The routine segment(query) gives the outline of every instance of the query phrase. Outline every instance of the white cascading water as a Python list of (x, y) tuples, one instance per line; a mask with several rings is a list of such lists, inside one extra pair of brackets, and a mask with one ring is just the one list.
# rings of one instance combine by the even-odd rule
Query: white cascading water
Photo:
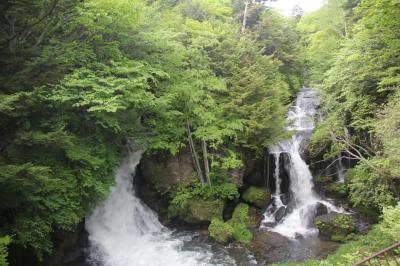
[(337, 182), (340, 183), (344, 183), (345, 181), (345, 169), (343, 165), (342, 160), (341, 158), (338, 158), (337, 167), (336, 165), (337, 169), (337, 174), (338, 178)]
[(156, 214), (136, 197), (133, 186), (133, 178), (136, 168), (140, 161), (142, 152), (132, 152), (130, 156), (123, 161), (116, 173), (116, 186), (112, 188), (111, 194), (108, 199), (87, 218), (85, 226), (89, 234), (90, 247), (89, 250), (89, 264), (99, 266), (156, 266), (161, 265), (165, 266), (196, 265), (211, 265), (210, 261), (212, 256), (211, 252), (206, 250), (192, 251), (186, 251), (182, 250), (184, 242), (180, 239), (172, 236), (172, 232), (159, 222)]
[[(325, 205), (329, 211), (343, 212), (341, 210), (330, 203), (321, 199), (313, 189), (312, 175), (307, 165), (300, 155), (308, 141), (314, 128), (314, 120), (318, 103), (315, 91), (307, 88), (302, 88), (298, 94), (295, 105), (289, 110), (287, 118), (289, 125), (286, 129), (296, 131), (291, 139), (285, 140), (269, 147), (269, 152), (275, 156), (275, 169), (274, 176), (276, 184), (276, 189), (273, 198), (273, 205), (270, 206), (265, 213), (262, 227), (266, 227), (270, 230), (281, 234), (290, 238), (294, 238), (299, 234), (304, 236), (314, 234), (318, 232), (312, 224), (316, 209), (319, 203)], [(290, 180), (290, 186), (291, 202), (286, 207), (281, 200), (279, 164), (279, 158), (282, 153), (287, 154), (288, 158), (286, 168), (288, 172)], [(289, 210), (279, 223), (271, 227), (271, 222), (275, 222), (275, 213), (282, 205)]]

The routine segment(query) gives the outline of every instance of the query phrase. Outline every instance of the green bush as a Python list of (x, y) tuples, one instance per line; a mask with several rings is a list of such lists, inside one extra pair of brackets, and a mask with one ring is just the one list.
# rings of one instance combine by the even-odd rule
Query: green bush
[(328, 214), (320, 216), (315, 219), (315, 225), (319, 230), (321, 235), (325, 236), (334, 241), (345, 241), (347, 236), (352, 233), (356, 232), (357, 228), (355, 220), (351, 216), (343, 214)]
[(216, 218), (213, 218), (208, 228), (209, 233), (211, 237), (212, 237), (218, 242), (222, 244), (229, 242), (233, 235), (233, 229), (230, 224), (224, 222), (220, 219)]
[(395, 201), (395, 197), (392, 192), (388, 180), (375, 170), (371, 170), (370, 165), (372, 165), (378, 169), (385, 169), (387, 162), (385, 159), (376, 158), (372, 158), (365, 162), (361, 162), (353, 169), (348, 172), (346, 176), (349, 180), (350, 200), (359, 211), (366, 210), (371, 214), (371, 212), (377, 216), (381, 213), (383, 207), (393, 205)]
[(10, 243), (11, 241), (11, 237), (7, 236), (3, 236), (5, 237), (0, 237), (0, 266), (7, 266), (9, 265), (7, 259), (8, 254), (7, 247)]

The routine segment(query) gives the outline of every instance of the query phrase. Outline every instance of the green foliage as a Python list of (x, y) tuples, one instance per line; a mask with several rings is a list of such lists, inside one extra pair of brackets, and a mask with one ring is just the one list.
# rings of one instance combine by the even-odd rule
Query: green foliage
[(399, 117), (398, 67), (400, 63), (398, 55), (400, 47), (399, 20), (400, 10), (396, 1), (383, 1), (361, 0), (358, 5), (353, 1), (331, 0), (319, 10), (303, 17), (298, 26), (303, 35), (303, 40), (311, 69), (311, 82), (320, 86), (324, 100), (324, 108), (329, 117), (319, 125), (311, 140), (310, 153), (311, 157), (322, 156), (327, 160), (335, 159), (340, 155), (359, 161), (358, 165), (347, 174), (349, 197), (355, 207), (373, 217), (378, 217), (383, 207), (392, 205), (399, 199), (399, 145), (400, 141), (398, 125)]
[(7, 236), (2, 236), (4, 237), (0, 237), (0, 265), (3, 266), (7, 266), (9, 265), (7, 259), (8, 254), (7, 247), (11, 242), (12, 241), (11, 237)]
[(352, 233), (356, 232), (357, 228), (355, 220), (350, 215), (340, 214), (332, 214), (333, 216), (332, 218), (330, 213), (326, 215), (317, 217), (315, 220), (315, 225), (323, 236), (327, 237), (331, 240), (335, 241), (339, 241), (341, 242), (347, 240), (352, 239)]
[(219, 219), (213, 219), (208, 229), (211, 236), (218, 242), (226, 244), (232, 237), (238, 242), (246, 245), (250, 243), (253, 237), (253, 235), (249, 228), (252, 224), (250, 213), (250, 209), (249, 205), (243, 203), (239, 203), (235, 208), (232, 217), (229, 221), (225, 222)]
[[(276, 13), (272, 14), (259, 4), (252, 5), (252, 33), (244, 36), (239, 34), (240, 25), (236, 23), (237, 5), (225, 0), (144, 1), (140, 0), (94, 0), (82, 1), (50, 0), (25, 2), (17, 0), (0, 3), (5, 25), (0, 30), (0, 130), (2, 137), (0, 144), (0, 231), (13, 236), (13, 243), (31, 249), (42, 259), (52, 252), (52, 238), (58, 230), (74, 230), (77, 223), (82, 220), (87, 212), (106, 196), (113, 181), (113, 170), (124, 155), (127, 148), (169, 151), (175, 154), (188, 145), (188, 132), (193, 136), (195, 150), (199, 150), (201, 141), (206, 141), (209, 158), (201, 159), (211, 161), (214, 187), (206, 188), (197, 185), (175, 192), (171, 204), (173, 210), (193, 199), (222, 200), (239, 198), (237, 188), (232, 184), (222, 184), (217, 175), (226, 170), (242, 167), (242, 154), (260, 155), (268, 145), (279, 139), (283, 131), (290, 86), (292, 90), (300, 84), (300, 60), (295, 54), (298, 48), (292, 42), (298, 38), (293, 22), (288, 22)], [(265, 24), (273, 31), (264, 32)], [(393, 83), (393, 79), (386, 79), (385, 84)]]
[(251, 225), (250, 209), (249, 205), (243, 203), (239, 203), (235, 208), (231, 219), (226, 223), (230, 224), (233, 229), (233, 236), (235, 239), (237, 241), (244, 244), (249, 244), (253, 237), (252, 232), (248, 229)]
[(231, 238), (232, 238), (234, 230), (233, 229), (230, 224), (226, 223), (219, 219), (214, 218), (211, 222), (208, 228), (209, 233), (211, 237), (212, 237), (218, 242), (224, 244), (228, 243)]
[(232, 223), (233, 232), (233, 236), (235, 239), (237, 241), (243, 244), (249, 244), (251, 241), (253, 237), (253, 235), (251, 231), (247, 228), (245, 224), (241, 223)]
[(236, 186), (232, 183), (225, 183), (218, 185), (214, 185), (210, 187), (201, 185), (199, 182), (195, 182), (190, 186), (179, 186), (172, 192), (171, 199), (168, 209), (169, 216), (172, 217), (177, 216), (183, 210), (187, 208), (187, 204), (191, 199), (198, 200), (207, 200), (220, 199), (224, 201), (236, 199), (240, 196)]
[[(395, 197), (390, 188), (390, 179), (384, 178), (376, 171), (371, 171), (369, 166), (365, 162), (361, 162), (346, 175), (349, 180), (350, 197), (353, 204), (357, 207), (364, 209), (373, 209), (379, 212), (383, 207), (392, 205), (395, 201)], [(387, 161), (378, 158), (368, 159), (368, 162), (382, 169), (386, 167)]]

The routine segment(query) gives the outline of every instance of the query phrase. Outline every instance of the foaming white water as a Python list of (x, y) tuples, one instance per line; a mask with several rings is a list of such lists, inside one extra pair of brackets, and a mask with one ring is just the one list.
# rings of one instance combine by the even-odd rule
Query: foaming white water
[(291, 202), (285, 207), (289, 210), (280, 222), (275, 226), (269, 229), (291, 238), (296, 237), (296, 234), (307, 235), (314, 234), (318, 232), (313, 225), (313, 221), (316, 211), (317, 206), (322, 203), (330, 211), (342, 212), (343, 211), (330, 203), (321, 199), (313, 189), (312, 175), (306, 163), (300, 155), (308, 141), (314, 128), (314, 118), (318, 104), (315, 91), (306, 88), (302, 88), (297, 97), (295, 106), (288, 112), (288, 118), (289, 125), (287, 128), (295, 131), (295, 135), (290, 139), (282, 141), (275, 145), (269, 146), (269, 152), (275, 156), (276, 166), (274, 176), (276, 184), (273, 207), (268, 208), (264, 216), (263, 225), (274, 221), (274, 212), (283, 206), (280, 196), (280, 186), (279, 165), (279, 160), (280, 154), (285, 153), (288, 157), (288, 161), (286, 166), (290, 180), (290, 186)]
[(198, 265), (211, 265), (212, 254), (208, 251), (204, 250), (195, 251), (182, 251), (183, 241), (171, 235), (171, 231), (165, 227), (159, 222), (156, 214), (136, 197), (133, 186), (133, 178), (137, 166), (141, 158), (141, 152), (134, 152), (122, 162), (116, 173), (116, 186), (112, 188), (111, 194), (108, 199), (91, 214), (86, 220), (86, 228), (89, 234), (90, 248), (89, 253), (89, 261), (92, 265), (111, 266), (156, 266), (161, 265), (165, 266)]

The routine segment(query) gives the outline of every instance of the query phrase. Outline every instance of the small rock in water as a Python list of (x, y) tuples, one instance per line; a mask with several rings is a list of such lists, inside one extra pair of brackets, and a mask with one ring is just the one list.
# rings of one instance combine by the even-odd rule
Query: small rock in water
[(304, 239), (303, 235), (297, 232), (295, 234), (295, 239), (300, 240), (300, 239)]
[(282, 206), (275, 212), (274, 217), (275, 215), (275, 220), (278, 222), (285, 216), (286, 212), (286, 207), (284, 206)]
[(320, 216), (323, 215), (328, 214), (329, 210), (328, 212), (328, 208), (323, 204), (324, 203), (318, 202), (316, 206), (316, 216)]
[(290, 193), (284, 193), (286, 194), (282, 194), (280, 197), (280, 198), (282, 202), (282, 204), (287, 205), (290, 201)]

